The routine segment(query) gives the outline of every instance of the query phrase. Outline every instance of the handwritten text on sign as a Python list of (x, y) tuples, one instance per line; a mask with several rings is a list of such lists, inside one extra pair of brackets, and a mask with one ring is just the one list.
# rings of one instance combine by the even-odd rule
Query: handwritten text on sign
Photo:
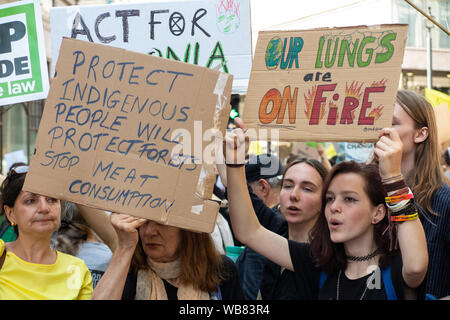
[(134, 3), (52, 8), (51, 13), (52, 37), (52, 54), (54, 58), (58, 55), (59, 47), (62, 37), (67, 37), (97, 43), (106, 44), (130, 50), (211, 68), (217, 68), (221, 71), (233, 74), (235, 78), (244, 81), (246, 90), (251, 65), (250, 9), (248, 0), (199, 0), (194, 1)]
[[(31, 176), (44, 176), (51, 177), (50, 185), (55, 184), (53, 190), (63, 198), (115, 211), (156, 219), (163, 219), (173, 210), (189, 211), (192, 200), (186, 196), (181, 200), (175, 195), (192, 189), (192, 197), (199, 179), (201, 169), (200, 160), (192, 153), (186, 152), (187, 148), (178, 148), (182, 152), (174, 152), (184, 141), (180, 129), (192, 131), (194, 120), (203, 121), (205, 128), (213, 127), (213, 119), (216, 112), (217, 93), (213, 93), (220, 72), (118, 49), (66, 39), (67, 46), (62, 49), (57, 68), (57, 77), (53, 80), (50, 96), (47, 102), (38, 135), (35, 155), (32, 159)], [(226, 84), (231, 91), (231, 80), (223, 85), (222, 94)]]
[[(377, 139), (376, 132), (384, 126), (390, 125), (394, 98), (398, 82), (403, 54), (406, 27), (397, 25), (374, 28), (367, 27), (281, 32), (261, 32), (258, 42), (246, 106), (250, 105), (255, 107), (246, 108), (244, 119), (261, 127), (265, 126), (279, 128), (281, 139), (298, 140), (300, 132), (302, 139), (329, 141), (343, 139), (357, 140), (364, 139)], [(280, 85), (274, 87), (274, 82)]]

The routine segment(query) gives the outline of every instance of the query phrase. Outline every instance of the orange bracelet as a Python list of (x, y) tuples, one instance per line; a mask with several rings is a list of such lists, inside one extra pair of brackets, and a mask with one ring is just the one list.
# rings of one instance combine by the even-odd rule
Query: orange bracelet
[(385, 202), (388, 203), (394, 203), (399, 202), (405, 200), (413, 199), (414, 197), (413, 193), (409, 193), (407, 194), (399, 195), (395, 196), (385, 197)]
[(407, 215), (391, 216), (390, 219), (393, 222), (397, 222), (412, 221), (417, 219), (418, 218), (418, 214), (417, 212), (411, 215)]

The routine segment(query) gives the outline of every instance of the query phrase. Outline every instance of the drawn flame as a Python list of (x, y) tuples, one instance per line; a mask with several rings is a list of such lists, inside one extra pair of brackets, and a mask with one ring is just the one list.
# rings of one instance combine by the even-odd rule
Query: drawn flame
[(230, 0), (220, 0), (218, 5), (217, 8), (217, 13), (220, 14), (226, 12), (232, 12), (237, 16), (239, 17), (239, 13), (240, 1)]
[(346, 84), (345, 95), (348, 97), (353, 97), (358, 99), (359, 100), (360, 100), (362, 93), (362, 87), (363, 83), (358, 84), (360, 83), (357, 81), (352, 81), (351, 85), (349, 87), (347, 82)]
[[(304, 93), (304, 98), (306, 106), (305, 113), (307, 120), (311, 118), (313, 104), (317, 89), (317, 85), (314, 85), (310, 90), (309, 89), (305, 95)], [(322, 102), (322, 103), (320, 107), (319, 118), (319, 123), (323, 117), (325, 113), (325, 102)]]
[(371, 86), (374, 87), (382, 87), (386, 86), (387, 81), (388, 80), (383, 78), (379, 81), (376, 81), (372, 82)]
[(377, 120), (381, 117), (382, 113), (382, 111), (384, 107), (383, 105), (379, 105), (371, 111), (368, 115), (369, 117), (373, 117), (376, 121)]

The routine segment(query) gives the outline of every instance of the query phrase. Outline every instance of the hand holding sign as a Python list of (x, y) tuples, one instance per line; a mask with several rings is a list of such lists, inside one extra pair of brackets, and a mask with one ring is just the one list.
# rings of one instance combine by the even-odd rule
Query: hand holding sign
[(375, 145), (374, 152), (379, 164), (380, 175), (382, 179), (385, 179), (396, 176), (401, 174), (401, 162), (403, 146), (398, 133), (395, 129), (391, 128), (384, 128), (379, 132), (380, 139)]
[(249, 145), (249, 137), (245, 133), (247, 129), (245, 123), (239, 117), (235, 118), (236, 129), (234, 129), (230, 132), (227, 132), (224, 143), (224, 147), (225, 161), (227, 165), (232, 164), (244, 164), (246, 155), (248, 151)]
[(113, 213), (110, 218), (112, 225), (116, 231), (118, 238), (118, 247), (122, 249), (128, 249), (134, 251), (139, 239), (138, 231), (137, 229), (148, 221), (147, 219), (133, 217), (128, 215), (122, 214)]

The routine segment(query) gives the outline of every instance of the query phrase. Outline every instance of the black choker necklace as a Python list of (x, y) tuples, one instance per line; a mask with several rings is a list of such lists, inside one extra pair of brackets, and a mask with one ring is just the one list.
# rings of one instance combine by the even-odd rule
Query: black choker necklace
[(377, 248), (375, 251), (370, 254), (369, 254), (365, 256), (347, 256), (347, 260), (354, 261), (358, 261), (358, 262), (362, 261), (366, 261), (371, 259), (377, 255), (379, 254), (379, 250)]

